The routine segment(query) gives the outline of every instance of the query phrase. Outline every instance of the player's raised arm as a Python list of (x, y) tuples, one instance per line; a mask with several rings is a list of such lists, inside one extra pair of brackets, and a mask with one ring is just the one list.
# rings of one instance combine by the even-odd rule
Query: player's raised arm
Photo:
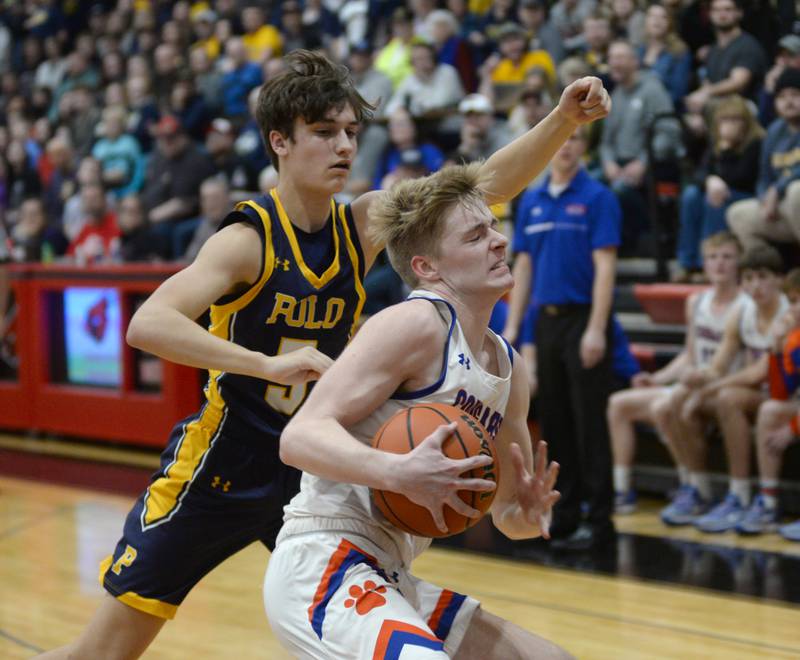
[(216, 336), (195, 322), (198, 317), (224, 295), (245, 293), (258, 279), (261, 271), (263, 247), (255, 230), (241, 223), (229, 226), (211, 237), (203, 247), (194, 262), (162, 283), (135, 313), (128, 327), (127, 340), (130, 345), (171, 361), (199, 368), (223, 371), (267, 379), (291, 385), (317, 378), (332, 363), (328, 357), (310, 347), (283, 356), (267, 356)]
[(493, 523), (503, 534), (512, 539), (532, 538), (541, 535), (549, 539), (549, 528), (553, 507), (561, 495), (554, 488), (558, 472), (558, 463), (547, 463), (547, 448), (544, 442), (538, 442), (534, 461), (531, 440), (527, 424), (527, 417), (530, 399), (528, 382), (522, 358), (515, 353), (512, 389), (503, 423), (495, 439), (501, 477), (491, 511)]
[[(489, 205), (510, 200), (526, 187), (547, 165), (554, 155), (578, 126), (600, 119), (608, 115), (612, 101), (599, 78), (585, 77), (574, 82), (563, 91), (558, 105), (548, 116), (527, 132), (496, 152), (483, 163), (482, 170), (489, 174), (486, 200)], [(369, 208), (385, 191), (371, 191), (361, 196), (351, 204), (368, 268), (383, 247), (380, 242), (376, 242), (369, 232)]]
[(585, 77), (574, 82), (563, 90), (558, 106), (546, 117), (530, 130), (490, 156), (482, 167), (491, 177), (485, 201), (490, 205), (510, 200), (526, 187), (547, 165), (558, 150), (575, 130), (579, 126), (607, 116), (611, 106), (611, 101), (599, 78)]

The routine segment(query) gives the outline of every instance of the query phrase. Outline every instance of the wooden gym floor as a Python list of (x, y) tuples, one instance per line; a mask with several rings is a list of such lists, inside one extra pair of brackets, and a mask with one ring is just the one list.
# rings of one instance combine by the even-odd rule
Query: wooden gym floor
[[(592, 660), (729, 658), (734, 659), (800, 658), (800, 546), (771, 537), (743, 540), (730, 536), (707, 538), (691, 530), (667, 530), (657, 521), (658, 502), (652, 502), (640, 513), (618, 520), (619, 537), (613, 546), (600, 553), (555, 556), (541, 543), (504, 543), (485, 525), (447, 546), (436, 546), (417, 560), (413, 572), (423, 578), (479, 598), (484, 607), (564, 646), (578, 658)], [(21, 659), (67, 642), (78, 634), (103, 595), (97, 580), (97, 563), (112, 550), (134, 496), (48, 483), (48, 475), (38, 474), (36, 479), (0, 476), (0, 658)], [(188, 597), (174, 621), (167, 624), (144, 658), (170, 660), (190, 658), (282, 659), (288, 657), (272, 636), (263, 611), (260, 588), (269, 553), (254, 544), (212, 572)], [(0, 452), (0, 473), (11, 463)], [(133, 453), (130, 461), (150, 464)], [(51, 473), (53, 482), (69, 472)], [(82, 461), (97, 461), (92, 455), (80, 457)], [(18, 441), (6, 437), (5, 447)]]

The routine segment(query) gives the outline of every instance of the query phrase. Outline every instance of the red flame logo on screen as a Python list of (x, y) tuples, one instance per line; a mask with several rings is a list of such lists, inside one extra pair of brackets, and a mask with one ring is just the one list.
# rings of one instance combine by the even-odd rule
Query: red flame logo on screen
[(101, 342), (105, 334), (108, 323), (107, 310), (108, 306), (108, 302), (106, 298), (102, 298), (88, 309), (85, 324), (85, 329), (97, 342)]

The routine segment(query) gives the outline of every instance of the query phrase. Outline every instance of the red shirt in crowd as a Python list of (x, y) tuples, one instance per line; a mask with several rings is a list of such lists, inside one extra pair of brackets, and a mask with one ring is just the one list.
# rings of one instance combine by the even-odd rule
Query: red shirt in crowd
[(81, 231), (70, 244), (67, 251), (67, 255), (75, 258), (78, 263), (91, 263), (110, 259), (118, 250), (121, 233), (117, 224), (115, 213), (108, 211), (99, 223), (85, 225)]

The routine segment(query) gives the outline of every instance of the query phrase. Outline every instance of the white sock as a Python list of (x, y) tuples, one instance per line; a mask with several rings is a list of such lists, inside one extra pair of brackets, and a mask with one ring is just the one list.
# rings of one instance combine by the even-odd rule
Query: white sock
[(766, 507), (771, 510), (776, 509), (778, 504), (778, 498), (777, 496), (779, 483), (777, 479), (761, 479), (760, 484), (760, 494)]
[(678, 477), (680, 485), (685, 485), (689, 483), (689, 471), (687, 467), (683, 465), (678, 464), (677, 469)]
[(613, 479), (615, 492), (622, 493), (627, 493), (631, 488), (631, 479), (632, 471), (631, 467), (622, 465), (613, 465)]
[(729, 481), (729, 491), (737, 496), (743, 506), (748, 506), (750, 502), (750, 483), (749, 479), (731, 478)]
[(696, 488), (703, 499), (710, 500), (712, 495), (711, 482), (709, 473), (703, 472), (689, 472), (689, 483)]

